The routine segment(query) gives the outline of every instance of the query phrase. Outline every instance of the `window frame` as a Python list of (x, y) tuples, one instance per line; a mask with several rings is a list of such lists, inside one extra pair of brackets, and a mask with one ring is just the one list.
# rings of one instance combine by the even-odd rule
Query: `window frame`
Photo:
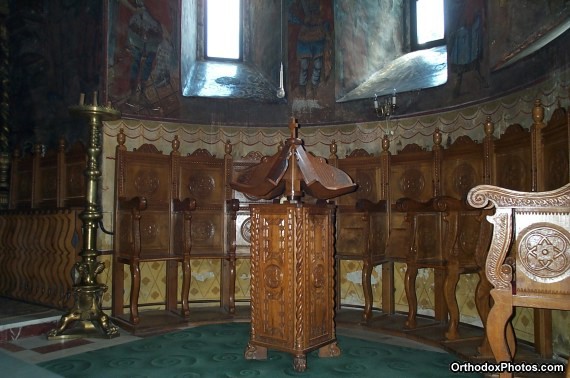
[(410, 39), (411, 51), (415, 51), (427, 49), (438, 46), (446, 45), (446, 36), (447, 34), (446, 29), (445, 4), (445, 0), (443, 0), (444, 37), (442, 39), (434, 40), (421, 44), (418, 43), (417, 34), (417, 0), (410, 0)]
[(203, 31), (204, 36), (203, 41), (203, 59), (206, 61), (212, 61), (235, 62), (243, 62), (244, 54), (244, 43), (243, 39), (244, 21), (244, 0), (239, 0), (239, 22), (240, 26), (239, 35), (239, 58), (231, 58), (211, 57), (207, 55), (208, 49), (207, 47), (208, 43), (208, 0), (204, 0), (204, 7), (203, 22), (204, 26)]

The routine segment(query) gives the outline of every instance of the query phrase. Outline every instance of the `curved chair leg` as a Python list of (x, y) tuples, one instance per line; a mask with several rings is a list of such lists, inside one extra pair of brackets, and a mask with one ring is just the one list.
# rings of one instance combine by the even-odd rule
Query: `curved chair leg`
[[(478, 313), (482, 322), (484, 326), (486, 325), (488, 316), (490, 309), (490, 301), (491, 303), (490, 291), (493, 287), (487, 279), (483, 270), (478, 271), (479, 281), (477, 285), (475, 295), (475, 302)], [(478, 348), (478, 352), (480, 356), (485, 357), (492, 357), (492, 352), (485, 332), (485, 334), (481, 344)]]
[(182, 262), (182, 268), (183, 276), (181, 292), (182, 311), (182, 315), (184, 318), (188, 318), (190, 314), (189, 308), (189, 304), (188, 300), (191, 280), (191, 267), (189, 258), (185, 258)]
[(235, 256), (231, 256), (229, 262), (229, 286), (228, 311), (231, 315), (235, 314), (236, 309), (235, 306), (235, 298), (236, 276), (236, 260)]
[(364, 296), (365, 303), (364, 307), (364, 311), (362, 317), (363, 322), (367, 323), (370, 319), (372, 314), (372, 307), (373, 297), (371, 281), (372, 270), (373, 266), (369, 258), (363, 259), (362, 280), (362, 284)]
[(410, 328), (411, 329), (416, 327), (417, 303), (416, 285), (416, 281), (418, 270), (417, 266), (408, 263), (405, 275), (404, 283), (406, 296), (408, 301), (408, 307), (409, 307), (407, 319), (405, 323), (406, 328)]
[(445, 337), (449, 340), (456, 340), (459, 336), (458, 330), (459, 318), (459, 310), (456, 295), (456, 289), (459, 278), (459, 266), (448, 266), (444, 284), (444, 295), (449, 313), (449, 323), (447, 332), (445, 333)]
[[(491, 293), (494, 303), (490, 310), (485, 327), (487, 336), (496, 361), (499, 362), (507, 362), (512, 360), (513, 354), (507, 342), (507, 323), (511, 317), (513, 308), (512, 305), (512, 295), (509, 289), (509, 292), (493, 289)], [(506, 373), (501, 373), (500, 376), (511, 376)]]
[(138, 302), (140, 290), (140, 266), (138, 261), (130, 264), (131, 280), (130, 303), (130, 319), (131, 323), (135, 325), (139, 323), (140, 320), (138, 310)]

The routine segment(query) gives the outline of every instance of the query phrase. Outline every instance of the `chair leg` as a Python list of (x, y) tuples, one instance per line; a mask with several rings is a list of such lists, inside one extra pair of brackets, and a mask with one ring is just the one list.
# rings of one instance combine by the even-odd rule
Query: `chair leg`
[[(493, 289), (491, 293), (494, 303), (490, 310), (485, 327), (487, 337), (497, 363), (502, 362), (507, 362), (512, 361), (513, 356), (513, 352), (508, 340), (508, 335), (507, 324), (512, 314), (513, 309), (512, 304), (512, 295), (510, 291), (504, 291)], [(512, 373), (501, 372), (499, 377), (512, 377)]]
[(191, 266), (189, 258), (185, 258), (182, 262), (182, 268), (183, 276), (181, 292), (182, 314), (183, 318), (188, 318), (190, 314), (189, 307), (189, 295), (191, 276)]
[(138, 310), (138, 302), (140, 290), (140, 266), (138, 261), (130, 263), (131, 281), (130, 306), (130, 319), (131, 323), (135, 325), (139, 323), (140, 321)]
[(234, 315), (236, 310), (235, 305), (235, 298), (236, 276), (236, 259), (234, 255), (229, 261), (229, 275), (228, 279), (229, 281), (229, 295), (228, 302), (229, 300), (228, 308), (228, 312), (232, 315)]
[(365, 303), (364, 307), (364, 311), (362, 317), (363, 322), (367, 323), (370, 319), (372, 314), (372, 307), (373, 297), (371, 281), (372, 270), (373, 266), (369, 258), (363, 259), (362, 280), (362, 284), (364, 296)]
[(116, 317), (122, 315), (123, 315), (124, 311), (123, 307), (124, 303), (124, 265), (118, 262), (115, 257), (113, 261), (112, 272), (112, 316)]
[[(487, 279), (483, 270), (479, 270), (478, 274), (479, 278), (479, 282), (476, 287), (475, 300), (476, 307), (481, 320), (484, 326), (486, 325), (488, 316), (490, 309), (490, 291), (493, 287)], [(480, 356), (485, 357), (492, 357), (492, 352), (485, 332), (485, 334), (481, 344), (478, 348), (478, 352)]]
[(406, 328), (410, 328), (411, 329), (416, 327), (417, 303), (416, 285), (416, 281), (418, 270), (417, 266), (411, 264), (407, 264), (404, 282), (406, 296), (408, 301), (408, 307), (409, 307), (407, 319), (405, 323)]
[(444, 284), (444, 295), (449, 314), (449, 323), (447, 332), (445, 333), (445, 337), (449, 340), (456, 340), (459, 336), (458, 330), (459, 318), (459, 310), (456, 295), (456, 289), (459, 278), (459, 266), (448, 266)]

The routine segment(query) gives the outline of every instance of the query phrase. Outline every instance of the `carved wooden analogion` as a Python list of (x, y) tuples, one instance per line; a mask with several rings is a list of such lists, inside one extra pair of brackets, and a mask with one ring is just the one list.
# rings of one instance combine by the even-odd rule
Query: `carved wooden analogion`
[(268, 347), (294, 354), (294, 370), (302, 371), (306, 370), (306, 352), (319, 348), (320, 357), (338, 356), (341, 352), (336, 343), (334, 320), (334, 206), (324, 202), (316, 204), (305, 204), (300, 201), (305, 192), (318, 199), (328, 199), (353, 191), (355, 186), (350, 177), (340, 170), (328, 165), (325, 161), (306, 152), (300, 139), (296, 137), (297, 123), (292, 118), (289, 127), (292, 134), (281, 150), (271, 157), (264, 157), (260, 163), (241, 172), (231, 184), (234, 189), (259, 198), (271, 198), (285, 193), (284, 203), (250, 205), (251, 215), (251, 337), (245, 352), (245, 359), (266, 359)]

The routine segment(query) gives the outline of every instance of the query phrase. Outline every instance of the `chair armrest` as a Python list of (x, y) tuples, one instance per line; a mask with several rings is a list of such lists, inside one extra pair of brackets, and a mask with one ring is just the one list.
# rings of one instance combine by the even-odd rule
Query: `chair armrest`
[(362, 211), (373, 212), (386, 212), (388, 208), (388, 202), (385, 200), (379, 200), (379, 201), (375, 203), (366, 199), (358, 199), (355, 206), (356, 210)]
[(134, 210), (141, 211), (146, 210), (147, 206), (147, 199), (144, 197), (134, 197), (130, 199), (124, 198), (119, 198), (118, 201), (118, 206), (119, 210)]
[(236, 213), (239, 209), (240, 203), (238, 199), (229, 199), (227, 200), (226, 201), (226, 213)]
[(194, 199), (186, 198), (183, 200), (175, 199), (171, 200), (173, 201), (173, 211), (178, 212), (190, 211), (194, 211), (196, 208), (196, 200)]
[(427, 202), (420, 202), (413, 199), (407, 198), (399, 198), (394, 206), (396, 211), (401, 212), (405, 212), (424, 211), (429, 209), (432, 207), (432, 203), (431, 203), (433, 199)]

